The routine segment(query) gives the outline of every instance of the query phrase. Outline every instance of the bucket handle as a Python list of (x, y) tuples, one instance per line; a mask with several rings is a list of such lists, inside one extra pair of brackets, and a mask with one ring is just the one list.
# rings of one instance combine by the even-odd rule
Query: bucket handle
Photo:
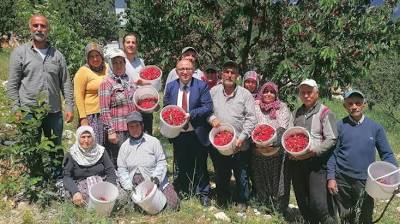
[(393, 193), (387, 204), (386, 204), (384, 209), (379, 217), (374, 221), (371, 223), (376, 223), (380, 221), (381, 217), (382, 218), (386, 211), (389, 205), (393, 199), (396, 194), (400, 193), (400, 185)]
[(400, 171), (400, 167), (399, 169), (393, 171), (389, 173), (379, 177), (375, 178), (374, 177), (374, 181), (387, 177), (392, 175)]

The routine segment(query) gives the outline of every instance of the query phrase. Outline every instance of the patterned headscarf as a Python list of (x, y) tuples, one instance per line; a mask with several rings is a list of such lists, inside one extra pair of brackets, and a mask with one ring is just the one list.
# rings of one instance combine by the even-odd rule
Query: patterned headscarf
[[(258, 93), (257, 100), (259, 100), (259, 104), (260, 108), (264, 113), (268, 113), (270, 118), (272, 119), (276, 119), (277, 115), (277, 110), (279, 110), (281, 105), (281, 102), (278, 97), (278, 87), (275, 83), (271, 82), (267, 82), (261, 87)], [(263, 94), (266, 89), (270, 90), (274, 92), (276, 97), (274, 102), (268, 103), (268, 104), (263, 102)]]
[[(104, 151), (104, 147), (96, 143), (95, 136), (95, 134), (93, 128), (89, 126), (81, 126), (77, 129), (76, 134), (76, 143), (71, 147), (69, 152), (74, 160), (80, 165), (83, 166), (90, 166), (96, 164), (98, 161), (103, 155)], [(88, 132), (92, 135), (93, 141), (92, 146), (88, 149), (83, 149), (80, 145), (79, 141), (81, 136), (84, 132)]]
[(254, 92), (252, 92), (253, 97), (256, 98), (258, 93), (257, 91), (259, 86), (259, 75), (254, 71), (248, 71), (244, 74), (242, 86), (244, 86), (245, 81), (249, 79), (251, 79), (255, 80), (257, 84), (256, 87), (256, 88)]
[[(103, 50), (101, 46), (99, 44), (95, 43), (89, 43), (85, 48), (86, 63), (85, 66), (86, 66), (91, 69), (91, 70), (95, 72), (99, 72), (103, 71), (103, 70), (105, 66)], [(99, 67), (93, 67), (93, 66), (89, 64), (89, 59), (88, 61), (89, 55), (89, 53), (92, 51), (97, 51), (101, 56), (103, 61)]]

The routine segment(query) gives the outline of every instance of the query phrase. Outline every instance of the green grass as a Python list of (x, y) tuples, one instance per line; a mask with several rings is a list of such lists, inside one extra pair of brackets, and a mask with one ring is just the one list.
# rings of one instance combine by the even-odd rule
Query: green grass
[(8, 76), (9, 58), (10, 50), (8, 49), (4, 49), (0, 48), (0, 81), (3, 80), (7, 80)]

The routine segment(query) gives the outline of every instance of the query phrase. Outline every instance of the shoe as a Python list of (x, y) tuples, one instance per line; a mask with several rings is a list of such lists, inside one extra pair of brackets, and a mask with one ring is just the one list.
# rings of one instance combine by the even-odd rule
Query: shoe
[(244, 203), (236, 203), (234, 207), (234, 210), (237, 212), (245, 212), (247, 209), (247, 205)]
[(200, 198), (200, 202), (203, 207), (207, 207), (211, 206), (211, 201), (208, 196), (204, 196)]

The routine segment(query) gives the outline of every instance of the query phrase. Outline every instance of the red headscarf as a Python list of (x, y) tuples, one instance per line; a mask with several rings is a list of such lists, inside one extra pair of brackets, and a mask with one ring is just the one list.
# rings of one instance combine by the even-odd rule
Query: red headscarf
[[(281, 105), (281, 102), (278, 97), (278, 87), (275, 83), (271, 82), (267, 82), (261, 87), (258, 93), (257, 99), (259, 102), (260, 109), (265, 113), (268, 113), (270, 118), (272, 119), (276, 119), (277, 115), (277, 110), (279, 110)], [(266, 89), (271, 90), (275, 95), (275, 99), (273, 102), (269, 103), (268, 104), (263, 102), (263, 94)]]

